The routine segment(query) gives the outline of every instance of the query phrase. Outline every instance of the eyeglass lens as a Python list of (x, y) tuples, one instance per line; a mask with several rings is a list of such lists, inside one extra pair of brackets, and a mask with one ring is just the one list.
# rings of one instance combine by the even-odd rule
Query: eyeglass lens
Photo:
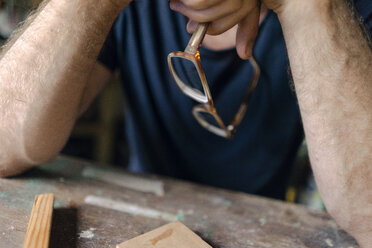
[(203, 85), (197, 70), (193, 62), (185, 58), (179, 57), (172, 57), (171, 59), (172, 67), (173, 67), (176, 74), (179, 78), (186, 86), (190, 87), (199, 91), (203, 94)]
[(213, 115), (209, 113), (205, 112), (199, 112), (198, 115), (205, 121), (210, 125), (216, 127), (216, 128), (220, 128), (220, 125), (219, 124)]

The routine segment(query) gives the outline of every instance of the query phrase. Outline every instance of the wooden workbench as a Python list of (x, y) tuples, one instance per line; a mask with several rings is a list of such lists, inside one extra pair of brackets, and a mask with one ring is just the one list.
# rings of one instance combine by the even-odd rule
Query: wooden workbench
[[(91, 163), (64, 157), (60, 157), (44, 166), (34, 169), (21, 176), (9, 179), (0, 179), (0, 247), (22, 247), (35, 194), (50, 193), (55, 193), (53, 223), (50, 247), (113, 247), (117, 244), (167, 223), (166, 220), (133, 215), (87, 203), (87, 197), (95, 197), (133, 204), (140, 207), (152, 209), (175, 216), (215, 248), (272, 247), (334, 247), (343, 248), (358, 247), (353, 238), (338, 228), (334, 222), (326, 213), (310, 210), (302, 206), (275, 201), (240, 193), (217, 189), (160, 177), (146, 176), (142, 177), (160, 180), (164, 183), (165, 196), (161, 197), (151, 193), (144, 193), (84, 176), (83, 170), (87, 168), (94, 168), (98, 166)], [(114, 172), (119, 175), (124, 172)], [(107, 171), (113, 169), (108, 167)]]

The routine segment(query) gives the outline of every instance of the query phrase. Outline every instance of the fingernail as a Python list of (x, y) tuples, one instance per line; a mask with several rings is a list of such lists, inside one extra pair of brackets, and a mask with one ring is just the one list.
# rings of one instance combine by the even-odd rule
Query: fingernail
[(247, 59), (250, 59), (248, 58), (252, 57), (252, 49), (253, 49), (251, 44), (248, 44), (245, 48), (245, 52), (244, 52)]
[(179, 9), (179, 5), (177, 1), (171, 1), (170, 4), (170, 8), (175, 11), (177, 11)]
[(193, 33), (196, 29), (198, 23), (194, 21), (190, 20), (189, 20), (187, 24), (187, 30), (189, 33)]

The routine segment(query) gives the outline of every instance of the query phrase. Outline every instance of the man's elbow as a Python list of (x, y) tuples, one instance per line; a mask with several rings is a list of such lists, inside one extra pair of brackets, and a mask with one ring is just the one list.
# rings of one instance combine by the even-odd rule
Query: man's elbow
[[(332, 200), (327, 202), (325, 201), (328, 213), (334, 218), (337, 223), (342, 229), (346, 231), (356, 239), (358, 243), (361, 247), (371, 247), (370, 245), (372, 241), (372, 208), (371, 195), (370, 193), (364, 194), (361, 190), (360, 192), (346, 193), (341, 194), (334, 193), (340, 197), (336, 197)], [(366, 188), (370, 188), (367, 185)]]
[(23, 159), (14, 155), (15, 156), (12, 156), (8, 154), (1, 156), (1, 153), (0, 156), (0, 178), (2, 178), (14, 176), (19, 174), (34, 166), (30, 163), (28, 163)]
[[(22, 138), (16, 137), (11, 138), (0, 141), (0, 177), (8, 177), (17, 175), (34, 167), (45, 163), (49, 161), (59, 154), (61, 149), (62, 145), (56, 145), (56, 142), (51, 141), (47, 142), (33, 142), (37, 139), (31, 140), (26, 140)], [(8, 141), (12, 140), (13, 142)]]
[(4, 148), (0, 153), (0, 178), (9, 177), (17, 175), (22, 173), (40, 164), (42, 164), (50, 160), (52, 156), (40, 156), (39, 155), (38, 160), (32, 159), (19, 151), (23, 149), (16, 150), (16, 152), (12, 151), (6, 151)]

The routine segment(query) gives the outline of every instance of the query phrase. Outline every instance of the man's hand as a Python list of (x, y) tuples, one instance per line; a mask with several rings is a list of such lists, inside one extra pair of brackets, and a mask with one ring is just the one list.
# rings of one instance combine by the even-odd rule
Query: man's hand
[(260, 1), (256, 0), (170, 0), (170, 8), (183, 14), (190, 19), (187, 29), (191, 34), (195, 29), (198, 22), (211, 22), (207, 34), (216, 35), (220, 34), (238, 24), (238, 29), (236, 39), (236, 48), (239, 56), (243, 59), (248, 59), (252, 54), (253, 47), (258, 31), (260, 15), (260, 11), (261, 1), (268, 8), (279, 14), (284, 8), (284, 3), (287, 3), (291, 1), (275, 0), (264, 0)]
[(217, 35), (223, 33), (237, 24), (239, 24), (237, 35), (236, 49), (240, 57), (247, 60), (251, 55), (254, 42), (256, 38), (258, 30), (260, 11), (260, 3), (256, 0), (170, 0), (170, 6), (172, 9), (181, 13), (188, 17), (190, 20), (187, 27), (189, 32), (194, 32), (198, 22), (211, 22), (208, 30), (208, 34)]

